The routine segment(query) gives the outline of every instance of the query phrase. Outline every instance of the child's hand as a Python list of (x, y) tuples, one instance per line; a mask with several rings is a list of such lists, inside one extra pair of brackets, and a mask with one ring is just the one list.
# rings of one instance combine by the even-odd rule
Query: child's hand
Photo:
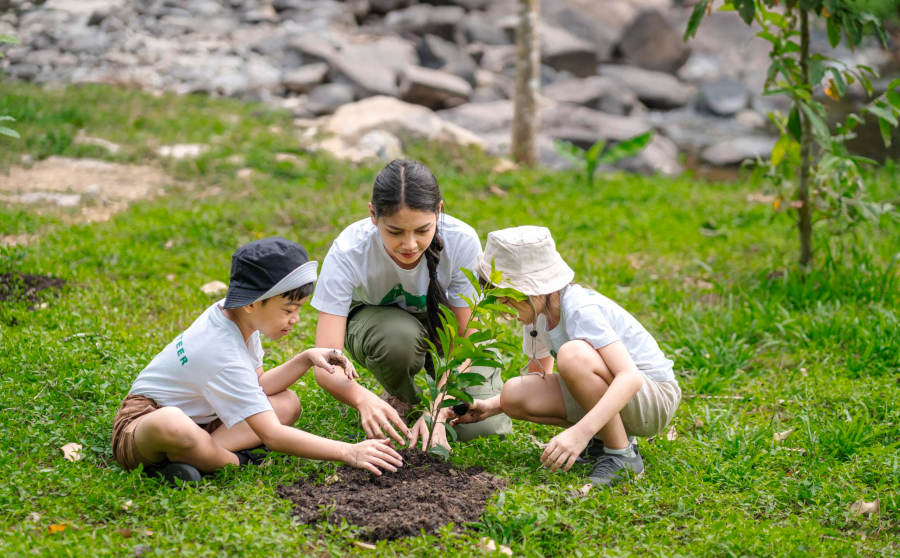
[(439, 419), (434, 425), (432, 435), (430, 440), (428, 440), (428, 430), (424, 415), (419, 418), (411, 429), (409, 435), (409, 446), (414, 447), (421, 436), (421, 449), (423, 452), (436, 445), (440, 445), (450, 451), (450, 446), (446, 436), (446, 431), (444, 423), (445, 417), (444, 412), (447, 411), (443, 408), (439, 414)]
[(340, 351), (336, 349), (320, 348), (313, 348), (304, 351), (303, 355), (307, 358), (311, 366), (322, 368), (332, 374), (335, 373), (335, 365), (342, 367), (345, 375), (351, 380), (359, 378), (359, 376), (350, 360)]
[(564, 471), (568, 471), (586, 446), (591, 436), (586, 436), (570, 427), (554, 437), (550, 440), (541, 456), (541, 461), (545, 467), (549, 468), (552, 472), (560, 468)]
[(402, 466), (403, 462), (402, 457), (391, 447), (388, 438), (372, 439), (351, 445), (347, 457), (344, 462), (354, 467), (368, 470), (379, 477), (382, 473), (381, 469), (396, 473), (398, 467)]
[(470, 423), (478, 422), (495, 415), (501, 412), (499, 395), (488, 399), (474, 399), (473, 402), (468, 404), (468, 409), (463, 415), (458, 415), (451, 420), (451, 425)]

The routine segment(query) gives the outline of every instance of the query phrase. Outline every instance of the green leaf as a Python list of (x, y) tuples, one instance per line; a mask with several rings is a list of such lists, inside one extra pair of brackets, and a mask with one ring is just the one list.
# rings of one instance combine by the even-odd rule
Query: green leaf
[(790, 109), (787, 125), (788, 130), (795, 141), (800, 142), (802, 137), (802, 125), (796, 104)]
[(827, 143), (830, 138), (830, 133), (827, 125), (824, 119), (819, 116), (810, 106), (805, 103), (801, 103), (800, 106), (806, 117), (807, 121), (812, 128), (814, 134), (820, 143), (824, 144)]
[(15, 118), (9, 115), (0, 115), (0, 121), (15, 121)]
[(646, 132), (620, 142), (614, 145), (601, 156), (601, 160), (603, 164), (612, 164), (620, 160), (633, 156), (642, 150), (651, 140), (653, 136), (653, 129)]
[(21, 137), (18, 132), (12, 129), (2, 126), (0, 126), (0, 135), (2, 135), (18, 139)]
[(884, 94), (887, 100), (894, 109), (900, 110), (900, 94), (893, 90), (889, 90)]
[[(485, 378), (483, 375), (473, 372), (465, 372), (459, 373), (456, 377), (457, 383), (461, 384), (463, 383), (467, 383), (470, 385), (479, 385), (485, 382)], [(476, 383), (469, 383), (474, 382)]]
[(440, 445), (434, 445), (429, 449), (429, 453), (439, 456), (448, 461), (450, 456), (448, 450), (444, 447)]
[(782, 134), (774, 145), (771, 156), (771, 161), (773, 165), (777, 165), (781, 162), (789, 148), (791, 143), (795, 143), (789, 134)]
[(20, 40), (16, 37), (11, 35), (0, 34), (0, 43), (15, 44), (20, 44)]
[(700, 0), (694, 7), (683, 36), (683, 42), (695, 36), (697, 30), (705, 14), (709, 0)]
[(884, 120), (878, 118), (879, 127), (883, 141), (885, 147), (890, 147), (892, 142), (891, 139), (892, 131), (892, 127)]
[(748, 26), (753, 23), (755, 12), (755, 0), (734, 0), (734, 3), (740, 16)]
[(458, 435), (454, 427), (448, 423), (445, 423), (445, 430), (450, 442), (456, 442), (458, 439)]
[(843, 76), (842, 72), (837, 68), (829, 67), (828, 70), (832, 75), (837, 88), (837, 92), (839, 96), (843, 96), (846, 91), (846, 83)]
[(826, 67), (823, 60), (817, 59), (810, 59), (808, 64), (809, 74), (809, 82), (812, 86), (820, 83), (824, 77), (826, 71)]
[(864, 111), (870, 112), (881, 120), (887, 121), (889, 123), (893, 126), (898, 126), (898, 121), (892, 110), (882, 101), (878, 101), (864, 108)]
[(840, 42), (840, 30), (841, 32), (840, 24), (837, 18), (833, 17), (830, 17), (826, 19), (827, 25), (827, 33), (829, 41), (831, 47), (836, 47)]

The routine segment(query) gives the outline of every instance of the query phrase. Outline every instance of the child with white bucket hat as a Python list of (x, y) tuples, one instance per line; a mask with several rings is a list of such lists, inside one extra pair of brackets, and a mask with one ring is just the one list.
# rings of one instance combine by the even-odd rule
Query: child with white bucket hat
[[(673, 362), (665, 356), (652, 336), (634, 317), (616, 303), (595, 291), (573, 283), (574, 273), (561, 257), (547, 227), (521, 226), (490, 232), (477, 269), (483, 280), (490, 277), (492, 263), (502, 276), (497, 286), (516, 289), (528, 297), (523, 300), (503, 297), (499, 301), (514, 309), (523, 325), (523, 349), (529, 357), (528, 374), (506, 381), (500, 395), (489, 399), (474, 401), (467, 412), (456, 420), (461, 423), (475, 422), (502, 412), (513, 418), (564, 427), (563, 431), (551, 439), (541, 456), (542, 463), (552, 470), (568, 470), (587, 448), (597, 458), (589, 478), (595, 484), (604, 486), (644, 472), (643, 462), (633, 436), (652, 436), (662, 431), (672, 418), (681, 398), (681, 391), (673, 372)], [(589, 446), (595, 438), (602, 440), (602, 448)], [(558, 374), (550, 373), (555, 359)]]

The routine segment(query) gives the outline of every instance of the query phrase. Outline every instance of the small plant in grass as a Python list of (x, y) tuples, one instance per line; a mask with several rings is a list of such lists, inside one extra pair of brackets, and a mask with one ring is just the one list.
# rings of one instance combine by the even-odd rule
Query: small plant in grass
[[(436, 422), (433, 417), (439, 417), (439, 411), (444, 408), (471, 403), (474, 399), (464, 389), (482, 384), (486, 378), (480, 374), (466, 371), (471, 366), (502, 366), (495, 353), (499, 349), (505, 349), (507, 344), (496, 339), (497, 317), (500, 313), (508, 312), (508, 308), (496, 302), (499, 296), (523, 301), (524, 295), (514, 289), (483, 286), (471, 271), (463, 268), (463, 272), (475, 290), (472, 297), (462, 296), (472, 312), (465, 330), (469, 335), (460, 335), (460, 329), (455, 314), (445, 306), (441, 306), (441, 325), (437, 330), (439, 345), (427, 340), (427, 351), (433, 365), (433, 375), (425, 374), (418, 380), (423, 388), (418, 406), (423, 413), (427, 427), (427, 447), (431, 446), (431, 441)], [(450, 453), (443, 446), (435, 445), (429, 451), (448, 459)], [(490, 285), (499, 284), (502, 272), (495, 270), (492, 264)], [(453, 426), (445, 422), (444, 426), (451, 441), (456, 441), (456, 433)]]
[[(15, 120), (12, 116), (6, 115), (0, 115), (0, 135), (3, 135), (15, 138), (20, 138), (19, 134), (13, 129), (10, 128), (3, 124), (3, 122), (14, 122)], [(6, 43), (9, 44), (18, 44), (19, 42), (14, 36), (0, 34), (0, 44)], [(0, 58), (3, 58), (4, 54), (0, 50)]]
[[(794, 188), (792, 208), (796, 210), (800, 247), (799, 264), (809, 268), (813, 258), (813, 226), (827, 223), (832, 234), (843, 232), (864, 221), (877, 222), (881, 215), (893, 210), (892, 204), (871, 202), (865, 182), (865, 169), (876, 165), (876, 161), (849, 153), (846, 141), (855, 137), (855, 129), (863, 120), (863, 115), (874, 116), (878, 122), (885, 145), (890, 146), (892, 128), (897, 127), (900, 116), (900, 79), (892, 81), (884, 93), (876, 97), (871, 79), (878, 76), (873, 69), (864, 65), (850, 66), (836, 59), (810, 52), (810, 23), (819, 16), (824, 22), (831, 47), (835, 47), (843, 41), (852, 49), (861, 43), (866, 31), (872, 30), (887, 48), (887, 35), (878, 16), (865, 10), (866, 6), (856, 0), (725, 0), (721, 5), (722, 11), (736, 11), (747, 25), (757, 24), (761, 29), (757, 36), (771, 43), (770, 60), (764, 94), (782, 94), (790, 98), (792, 106), (787, 115), (778, 112), (770, 113), (770, 118), (780, 131), (780, 136), (773, 148), (768, 166), (764, 168), (764, 177), (783, 193), (776, 201), (775, 208), (779, 208), (789, 189)], [(859, 82), (871, 100), (858, 114), (851, 113), (832, 131), (828, 125), (826, 106), (814, 96), (820, 93), (836, 100), (844, 96), (848, 86)], [(696, 3), (684, 34), (685, 41), (695, 34), (704, 16), (711, 12), (716, 0), (701, 0)], [(883, 5), (880, 11), (889, 13)]]
[(557, 151), (563, 156), (575, 164), (582, 170), (585, 186), (593, 189), (594, 181), (594, 176), (599, 166), (604, 165), (611, 165), (623, 159), (636, 155), (652, 140), (653, 134), (652, 130), (607, 147), (607, 140), (599, 140), (586, 150), (566, 141), (557, 140), (555, 144)]

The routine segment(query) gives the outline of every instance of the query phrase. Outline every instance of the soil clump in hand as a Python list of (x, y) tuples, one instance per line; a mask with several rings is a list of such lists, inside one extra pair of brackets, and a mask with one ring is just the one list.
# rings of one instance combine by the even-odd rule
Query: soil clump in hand
[(365, 470), (343, 466), (323, 484), (315, 484), (306, 480), (300, 480), (292, 486), (280, 486), (276, 493), (294, 503), (293, 513), (301, 523), (315, 523), (326, 519), (333, 524), (340, 524), (342, 519), (363, 529), (360, 538), (371, 541), (420, 535), (421, 529), (430, 534), (451, 521), (458, 527), (466, 523), (477, 521), (483, 512), (486, 500), (497, 490), (505, 487), (505, 480), (488, 474), (480, 466), (459, 470), (439, 457), (413, 449), (400, 450), (405, 464), (395, 473), (385, 472), (379, 477)]

